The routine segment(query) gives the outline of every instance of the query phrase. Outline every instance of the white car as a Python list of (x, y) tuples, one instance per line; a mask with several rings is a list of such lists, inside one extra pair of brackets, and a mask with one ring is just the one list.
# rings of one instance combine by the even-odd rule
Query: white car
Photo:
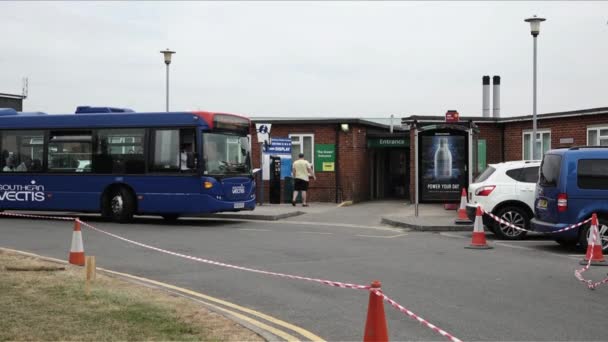
[[(490, 212), (506, 221), (526, 230), (530, 230), (530, 221), (534, 215), (534, 205), (536, 184), (539, 177), (540, 161), (513, 161), (489, 165), (475, 180), (468, 188), (467, 216), (474, 221), (476, 208), (479, 204), (486, 212)], [(522, 239), (527, 233), (497, 222), (485, 214), (482, 222), (499, 238), (511, 240)]]

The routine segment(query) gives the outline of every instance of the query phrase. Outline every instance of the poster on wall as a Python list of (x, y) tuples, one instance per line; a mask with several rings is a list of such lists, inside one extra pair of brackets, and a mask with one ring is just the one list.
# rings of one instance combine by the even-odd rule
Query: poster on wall
[(461, 189), (466, 186), (468, 176), (466, 166), (468, 159), (467, 150), (468, 152), (466, 135), (464, 135), (460, 132), (434, 132), (430, 134), (420, 136), (420, 202), (456, 202), (460, 200)]
[(314, 166), (315, 172), (335, 172), (335, 144), (315, 144), (315, 159)]
[(292, 143), (290, 138), (278, 138), (272, 137), (271, 143), (264, 152), (263, 180), (270, 180), (270, 173), (269, 169), (270, 165), (270, 155), (281, 157), (281, 181), (286, 177), (291, 177), (292, 156), (291, 153)]

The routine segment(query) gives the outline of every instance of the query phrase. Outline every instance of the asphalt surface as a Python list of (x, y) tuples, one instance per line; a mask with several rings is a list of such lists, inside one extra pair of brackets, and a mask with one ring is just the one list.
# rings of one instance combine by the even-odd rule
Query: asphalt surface
[[(363, 210), (348, 209), (311, 220), (303, 216), (282, 221), (266, 222), (202, 219), (183, 219), (172, 225), (155, 218), (138, 219), (134, 224), (121, 225), (102, 221), (93, 216), (82, 218), (97, 227), (133, 240), (181, 253), (251, 268), (367, 285), (373, 280), (381, 280), (386, 294), (410, 310), (463, 340), (505, 341), (541, 341), (608, 340), (608, 327), (603, 319), (608, 302), (608, 286), (591, 291), (576, 280), (573, 274), (582, 255), (537, 237), (519, 242), (495, 242), (493, 250), (471, 250), (463, 248), (469, 243), (470, 233), (443, 233), (409, 232), (373, 224)], [(363, 335), (369, 294), (365, 291), (335, 288), (311, 282), (280, 278), (204, 264), (159, 253), (83, 228), (85, 253), (96, 256), (98, 266), (177, 285), (230, 301), (271, 315), (304, 328), (330, 341), (360, 341)], [(72, 228), (69, 222), (6, 218), (0, 217), (0, 246), (65, 259), (70, 248)], [(413, 341), (444, 340), (444, 338), (385, 304), (391, 340)], [(596, 267), (584, 275), (598, 279), (605, 277), (608, 268)]]

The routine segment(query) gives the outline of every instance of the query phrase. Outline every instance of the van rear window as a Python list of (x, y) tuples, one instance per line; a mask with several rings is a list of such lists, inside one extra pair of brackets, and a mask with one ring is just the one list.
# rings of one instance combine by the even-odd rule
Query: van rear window
[(562, 156), (551, 154), (546, 154), (542, 161), (540, 173), (539, 183), (541, 186), (556, 187), (559, 180), (561, 165)]
[(608, 189), (608, 160), (602, 159), (588, 159), (584, 160), (579, 160), (577, 168), (578, 170), (577, 181), (579, 188), (588, 189)]

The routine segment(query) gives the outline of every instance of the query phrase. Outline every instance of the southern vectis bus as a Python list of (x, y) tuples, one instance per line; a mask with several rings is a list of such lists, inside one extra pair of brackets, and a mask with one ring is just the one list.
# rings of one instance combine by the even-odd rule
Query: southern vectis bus
[(251, 168), (249, 133), (250, 120), (237, 115), (205, 112), (137, 113), (127, 109), (79, 106), (75, 114), (59, 115), (17, 112), (11, 109), (0, 109), (0, 209), (55, 211), (97, 212), (118, 222), (129, 222), (134, 215), (159, 215), (170, 221), (179, 217), (226, 211), (253, 210), (255, 206), (255, 184)]

